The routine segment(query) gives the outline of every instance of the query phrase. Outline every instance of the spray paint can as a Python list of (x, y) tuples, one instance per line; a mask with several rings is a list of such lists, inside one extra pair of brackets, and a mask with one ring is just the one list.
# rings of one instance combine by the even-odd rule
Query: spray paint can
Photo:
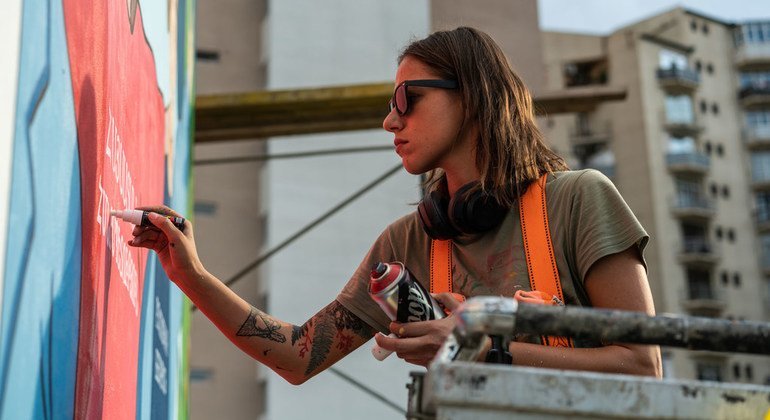
[[(399, 262), (384, 263), (380, 262), (373, 266), (370, 274), (369, 293), (372, 298), (391, 319), (401, 323), (425, 321), (444, 318), (444, 313), (440, 306), (406, 268), (403, 263)], [(373, 356), (379, 360), (383, 360), (392, 352), (382, 349), (376, 343), (372, 350)]]

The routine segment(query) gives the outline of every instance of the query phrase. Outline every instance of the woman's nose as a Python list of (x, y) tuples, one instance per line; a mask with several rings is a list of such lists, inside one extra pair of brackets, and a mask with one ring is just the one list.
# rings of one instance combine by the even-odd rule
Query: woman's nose
[(391, 132), (395, 132), (403, 128), (403, 122), (400, 115), (399, 116), (395, 108), (386, 115), (383, 121), (383, 128), (387, 131)]

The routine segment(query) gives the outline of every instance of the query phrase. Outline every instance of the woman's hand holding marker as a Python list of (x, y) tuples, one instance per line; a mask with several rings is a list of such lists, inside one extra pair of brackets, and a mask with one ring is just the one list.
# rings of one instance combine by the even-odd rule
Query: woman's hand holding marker
[[(156, 252), (166, 273), (171, 280), (178, 284), (186, 279), (200, 276), (205, 270), (199, 259), (195, 245), (192, 224), (178, 213), (165, 206), (147, 206), (136, 209), (147, 211), (146, 218), (150, 226), (137, 225), (133, 230), (134, 238), (128, 242), (128, 246), (147, 248)], [(182, 228), (177, 228), (169, 216), (183, 220)]]

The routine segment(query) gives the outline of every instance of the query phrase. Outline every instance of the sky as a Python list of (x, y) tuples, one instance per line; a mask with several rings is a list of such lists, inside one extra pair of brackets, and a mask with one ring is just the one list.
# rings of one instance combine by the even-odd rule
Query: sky
[(770, 20), (770, 1), (765, 0), (606, 0), (538, 0), (540, 26), (543, 30), (587, 33), (592, 34), (608, 34), (616, 29), (679, 6), (723, 21), (736, 22), (747, 20)]

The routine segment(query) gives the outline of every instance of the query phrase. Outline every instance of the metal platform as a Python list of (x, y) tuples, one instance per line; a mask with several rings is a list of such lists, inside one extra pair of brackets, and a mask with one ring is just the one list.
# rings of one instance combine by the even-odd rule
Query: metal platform
[(505, 366), (463, 362), (435, 363), (425, 377), (423, 373), (413, 373), (407, 419), (467, 420), (530, 419), (601, 419), (622, 418), (645, 419), (767, 419), (770, 414), (770, 387), (754, 385), (680, 380), (663, 380), (645, 377)]
[(477, 359), (487, 334), (510, 335), (517, 331), (538, 334), (589, 338), (601, 342), (658, 344), (691, 349), (768, 355), (770, 351), (770, 324), (744, 321), (738, 322), (706, 318), (679, 316), (648, 316), (640, 313), (598, 309), (519, 304), (513, 299), (486, 297), (471, 298), (453, 313), (458, 318), (454, 333), (449, 336), (426, 373), (413, 373), (409, 391), (407, 419), (495, 420), (500, 419), (608, 419), (612, 418), (657, 419), (770, 419), (770, 386), (656, 378), (638, 376), (524, 367), (468, 362)]

